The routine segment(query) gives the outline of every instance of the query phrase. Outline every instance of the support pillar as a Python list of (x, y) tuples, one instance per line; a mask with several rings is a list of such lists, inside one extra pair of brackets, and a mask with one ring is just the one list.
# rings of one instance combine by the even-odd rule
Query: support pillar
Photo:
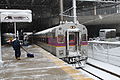
[(60, 17), (62, 24), (63, 22), (63, 0), (60, 0)]
[(0, 24), (0, 68), (3, 64), (2, 57), (1, 46), (1, 22)]
[(17, 31), (16, 26), (16, 22), (14, 22), (14, 26), (15, 38), (17, 37)]
[(94, 15), (96, 15), (97, 14), (96, 9), (96, 4), (94, 7)]
[(77, 23), (77, 19), (76, 10), (76, 0), (73, 0), (73, 11), (74, 23), (76, 24)]

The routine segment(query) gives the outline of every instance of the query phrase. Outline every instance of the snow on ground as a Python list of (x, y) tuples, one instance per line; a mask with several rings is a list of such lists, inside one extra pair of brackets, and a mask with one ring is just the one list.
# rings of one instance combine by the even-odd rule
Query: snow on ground
[[(83, 68), (84, 69), (92, 73), (97, 76), (98, 76), (104, 80), (120, 80), (120, 78), (117, 77), (108, 73), (101, 70), (95, 68), (86, 64)], [(88, 62), (90, 63), (97, 66), (109, 71), (119, 75), (120, 73), (120, 67), (119, 67), (112, 65), (111, 65), (107, 63), (102, 62), (97, 60), (91, 59), (89, 57)], [(79, 69), (82, 73), (83, 74), (88, 74), (86, 75), (94, 79), (95, 80), (101, 80), (96, 77), (88, 73), (81, 69)]]
[[(87, 65), (83, 68), (98, 76), (104, 80), (120, 80), (120, 78), (112, 75), (108, 73), (101, 70), (100, 70), (88, 65)], [(90, 63), (104, 69), (119, 75), (120, 73), (120, 67), (119, 67), (106, 63), (96, 60), (92, 59), (89, 58), (88, 61)], [(98, 79), (96, 79), (94, 77), (91, 77), (95, 79), (96, 80), (100, 80)], [(92, 76), (90, 74), (87, 75)]]
[(2, 53), (3, 53), (2, 57), (4, 62), (3, 67), (0, 68), (0, 80), (73, 80), (73, 78), (62, 70), (61, 71), (61, 67), (64, 67), (62, 66), (58, 66), (54, 63), (53, 63), (52, 59), (47, 58), (47, 57), (44, 55), (48, 53), (46, 52), (41, 48), (35, 45), (31, 45), (33, 46), (27, 46), (29, 47), (24, 46), (25, 49), (29, 52), (34, 54), (35, 56), (34, 58), (30, 58), (26, 57), (26, 52), (21, 49), (21, 60), (16, 60), (15, 58), (14, 51), (11, 46), (3, 46), (2, 49)]
[(89, 57), (88, 62), (92, 64), (100, 67), (104, 69), (112, 72), (118, 74), (120, 74), (120, 67), (112, 65), (111, 64), (102, 62), (97, 60), (91, 59)]
[(109, 49), (109, 54), (116, 56), (119, 56), (120, 58), (120, 47), (116, 47), (116, 48)]

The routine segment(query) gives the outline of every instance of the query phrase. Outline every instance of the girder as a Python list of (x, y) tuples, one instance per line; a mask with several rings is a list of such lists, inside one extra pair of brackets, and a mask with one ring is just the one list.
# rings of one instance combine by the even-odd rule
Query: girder
[[(0, 0), (0, 8), (3, 9), (28, 9), (32, 10), (33, 18), (33, 22), (31, 23), (20, 23), (16, 24), (19, 26), (23, 26), (21, 27), (25, 29), (31, 28), (31, 32), (33, 29), (32, 29), (34, 26), (34, 29), (41, 30), (52, 26), (53, 25), (57, 25), (53, 23), (59, 23), (53, 20), (57, 19), (57, 21), (59, 21), (60, 7), (60, 0)], [(119, 3), (109, 3), (109, 4), (105, 2), (85, 1), (80, 1), (76, 0), (78, 1), (77, 4), (77, 16), (81, 15), (80, 13), (84, 12), (89, 13), (86, 11), (92, 12), (93, 14), (94, 6), (96, 6), (96, 9), (102, 9), (108, 7), (112, 8), (110, 7), (114, 6), (112, 7), (119, 5)], [(72, 0), (63, 0), (64, 12), (67, 8), (68, 10), (72, 5)], [(7, 27), (14, 26), (12, 25), (8, 25), (12, 23), (5, 23)], [(11, 30), (9, 29), (11, 32), (12, 30), (11, 28)], [(6, 27), (5, 29), (7, 29)]]

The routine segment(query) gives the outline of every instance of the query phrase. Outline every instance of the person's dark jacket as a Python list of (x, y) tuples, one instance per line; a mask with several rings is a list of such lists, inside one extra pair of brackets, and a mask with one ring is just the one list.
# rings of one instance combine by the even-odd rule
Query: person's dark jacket
[(21, 46), (19, 40), (14, 40), (12, 43), (13, 49), (16, 50), (20, 49)]

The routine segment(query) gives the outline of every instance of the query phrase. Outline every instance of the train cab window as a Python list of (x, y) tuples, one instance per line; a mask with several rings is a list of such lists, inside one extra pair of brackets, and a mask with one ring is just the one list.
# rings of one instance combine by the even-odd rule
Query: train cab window
[(69, 41), (70, 43), (74, 43), (75, 41), (75, 34), (70, 34), (69, 37)]
[(87, 40), (86, 34), (82, 34), (81, 38), (83, 42), (84, 41), (88, 41)]
[(58, 35), (57, 41), (60, 43), (63, 43), (64, 41), (64, 35)]
[(115, 38), (116, 36), (116, 31), (108, 31), (110, 32), (106, 32), (106, 38)]

